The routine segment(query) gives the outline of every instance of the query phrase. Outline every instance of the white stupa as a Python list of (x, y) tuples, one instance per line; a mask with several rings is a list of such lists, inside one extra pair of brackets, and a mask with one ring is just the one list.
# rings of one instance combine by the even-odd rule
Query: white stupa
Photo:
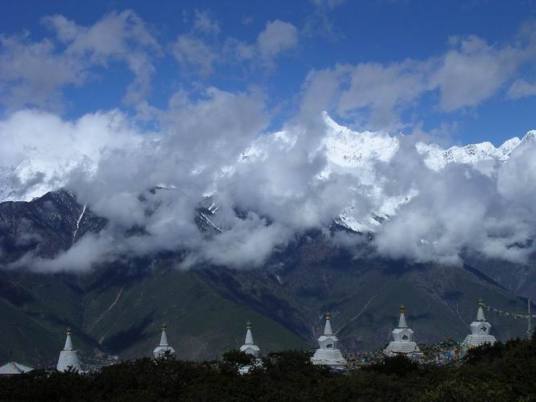
[(159, 359), (163, 358), (167, 356), (175, 355), (175, 351), (173, 347), (169, 345), (166, 332), (166, 325), (161, 326), (161, 336), (159, 345), (153, 350), (153, 355), (155, 359)]
[(78, 372), (81, 371), (80, 362), (78, 356), (77, 351), (73, 349), (71, 337), (71, 333), (70, 329), (67, 329), (66, 334), (66, 338), (65, 345), (63, 349), (60, 353), (56, 369), (61, 372), (65, 372), (70, 370)]
[(413, 338), (414, 331), (408, 327), (405, 316), (405, 306), (400, 306), (400, 314), (398, 327), (393, 330), (392, 333), (393, 339), (384, 350), (384, 355), (391, 357), (397, 355), (405, 355), (412, 358), (417, 358), (423, 355)]
[(341, 369), (346, 368), (347, 362), (340, 351), (336, 346), (338, 339), (333, 333), (331, 325), (331, 316), (328, 312), (325, 318), (326, 320), (323, 334), (318, 339), (319, 347), (315, 352), (311, 360), (312, 363), (316, 365), (325, 365), (335, 369)]
[(258, 357), (260, 352), (260, 348), (254, 343), (253, 337), (251, 329), (251, 324), (249, 321), (246, 325), (246, 332), (244, 344), (240, 347), (240, 351), (257, 358)]
[(17, 362), (9, 362), (0, 367), (0, 375), (14, 375), (23, 374), (29, 372), (33, 370), (33, 368), (22, 364)]
[(482, 301), (479, 301), (476, 320), (470, 324), (471, 333), (465, 338), (461, 345), (462, 346), (462, 350), (466, 351), (471, 348), (480, 346), (484, 344), (489, 344), (493, 345), (496, 341), (496, 338), (490, 334), (491, 324), (487, 322), (484, 314)]

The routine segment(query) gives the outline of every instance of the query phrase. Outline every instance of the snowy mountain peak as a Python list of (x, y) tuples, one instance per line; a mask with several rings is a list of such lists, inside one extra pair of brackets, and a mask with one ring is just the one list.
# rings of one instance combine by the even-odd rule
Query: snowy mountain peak
[(502, 154), (506, 157), (516, 148), (518, 147), (521, 142), (522, 141), (518, 138), (520, 137), (514, 137), (506, 141), (498, 148)]
[(520, 142), (523, 143), (532, 143), (536, 142), (536, 130), (531, 130), (527, 132)]
[(326, 147), (328, 160), (337, 166), (349, 168), (358, 166), (362, 166), (373, 160), (387, 162), (392, 158), (399, 148), (399, 141), (396, 137), (392, 137), (388, 134), (383, 132), (373, 132), (369, 131), (357, 132), (338, 124), (324, 111), (323, 116), (327, 130), (324, 143)]
[[(327, 179), (331, 173), (349, 174), (356, 177), (356, 183), (366, 186), (359, 191), (364, 191), (374, 206), (371, 213), (365, 213), (356, 205), (350, 205), (343, 211), (335, 221), (340, 225), (358, 232), (374, 232), (381, 220), (388, 219), (396, 214), (398, 209), (419, 194), (417, 189), (410, 189), (408, 193), (396, 196), (390, 194), (383, 188), (382, 179), (378, 174), (376, 163), (381, 162), (389, 162), (398, 151), (400, 147), (400, 137), (390, 135), (384, 132), (354, 131), (335, 122), (325, 111), (323, 117), (326, 127), (326, 132), (324, 142), (328, 163), (326, 169), (320, 176)], [(536, 140), (536, 130), (530, 132), (521, 140), (517, 137), (511, 138), (498, 147), (487, 141), (480, 143), (452, 147), (445, 149), (438, 145), (421, 142), (414, 143), (417, 151), (423, 158), (425, 165), (431, 170), (439, 172), (450, 164), (462, 164), (469, 165), (484, 174), (490, 176), (494, 174), (498, 165), (509, 159), (510, 155), (521, 143)]]
[[(323, 111), (323, 118), (326, 125), (326, 134), (325, 143), (327, 151), (328, 160), (335, 165), (348, 168), (366, 165), (372, 161), (378, 161), (387, 162), (392, 158), (399, 148), (399, 139), (384, 132), (354, 131), (335, 122), (327, 113)], [(531, 130), (520, 140), (517, 136), (505, 141), (501, 146), (496, 147), (489, 141), (461, 146), (453, 146), (447, 149), (441, 148), (439, 145), (421, 142), (415, 144), (417, 150), (423, 157), (428, 168), (438, 171), (453, 163), (477, 166), (483, 162), (493, 162), (507, 160), (511, 152), (522, 143), (529, 141), (536, 141), (536, 130)]]

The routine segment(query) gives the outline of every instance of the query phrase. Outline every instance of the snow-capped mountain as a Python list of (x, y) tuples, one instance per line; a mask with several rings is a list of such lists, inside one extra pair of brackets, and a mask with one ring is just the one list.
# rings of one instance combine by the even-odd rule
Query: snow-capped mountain
[[(367, 186), (368, 197), (375, 201), (376, 209), (363, 216), (355, 205), (348, 206), (336, 220), (338, 224), (351, 230), (359, 232), (374, 232), (376, 227), (383, 221), (396, 214), (398, 208), (409, 201), (418, 194), (418, 189), (412, 188), (405, 194), (395, 196), (387, 194), (384, 190), (382, 180), (376, 173), (376, 163), (389, 163), (400, 148), (400, 137), (392, 136), (384, 132), (357, 132), (336, 123), (328, 114), (324, 113), (324, 119), (326, 126), (326, 135), (324, 143), (328, 161), (328, 165), (323, 175), (328, 177), (330, 172), (342, 172), (356, 175), (361, 183)], [(536, 130), (531, 130), (522, 139), (515, 137), (508, 140), (498, 147), (489, 142), (450, 147), (446, 149), (442, 148), (438, 145), (421, 142), (416, 142), (415, 147), (427, 167), (434, 172), (439, 172), (451, 164), (458, 164), (469, 165), (484, 174), (491, 175), (496, 171), (497, 164), (507, 161), (513, 151), (523, 143), (536, 140)]]
[[(374, 161), (388, 162), (398, 151), (400, 144), (399, 138), (384, 132), (372, 132), (368, 131), (358, 132), (338, 124), (325, 112), (324, 119), (327, 128), (325, 144), (329, 161), (333, 166), (348, 167), (364, 166)], [(485, 142), (460, 146), (455, 146), (445, 149), (434, 143), (417, 142), (415, 146), (419, 154), (423, 156), (427, 167), (438, 172), (449, 164), (467, 164), (476, 166), (483, 161), (506, 161), (510, 155), (520, 144), (530, 141), (536, 141), (536, 130), (530, 130), (522, 139), (514, 137), (506, 141), (497, 148), (490, 142)]]
[[(387, 178), (381, 167), (389, 165), (402, 146), (403, 137), (380, 131), (366, 131), (358, 132), (339, 124), (324, 111), (322, 118), (324, 125), (320, 146), (314, 153), (324, 153), (326, 164), (316, 177), (319, 182), (330, 180), (333, 175), (342, 175), (354, 178), (352, 189), (356, 195), (365, 195), (368, 203), (364, 211), (362, 203), (353, 201), (334, 219), (339, 224), (355, 231), (373, 231), (383, 221), (396, 214), (396, 210), (419, 194), (419, 188), (408, 188), (401, 192), (386, 191)], [(111, 148), (105, 144), (91, 151), (77, 151), (67, 155), (56, 152), (49, 155), (38, 147), (25, 147), (28, 153), (17, 156), (16, 163), (0, 163), (0, 201), (15, 200), (29, 200), (64, 186), (73, 172), (85, 170), (92, 174), (96, 171), (102, 153)], [(498, 166), (508, 160), (513, 152), (524, 143), (536, 141), (536, 130), (528, 132), (522, 139), (514, 137), (498, 147), (489, 142), (444, 148), (432, 143), (414, 142), (415, 155), (422, 157), (422, 163), (432, 172), (439, 173), (449, 165), (467, 165), (490, 177), (496, 173)], [(299, 136), (308, 134), (288, 129), (257, 138), (241, 156), (237, 162), (222, 168), (221, 177), (230, 177), (240, 164), (264, 160), (272, 153), (292, 154), (297, 149)], [(217, 190), (217, 184), (210, 187)], [(213, 194), (211, 189), (207, 194)]]

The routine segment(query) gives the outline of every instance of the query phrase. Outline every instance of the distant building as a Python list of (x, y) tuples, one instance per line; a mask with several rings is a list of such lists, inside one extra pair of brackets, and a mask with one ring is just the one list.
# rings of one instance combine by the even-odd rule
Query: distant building
[(422, 353), (413, 338), (414, 331), (408, 327), (405, 316), (405, 307), (401, 305), (398, 327), (392, 331), (392, 335), (393, 339), (384, 350), (384, 354), (390, 357), (398, 355), (404, 355), (411, 358), (418, 358), (422, 357)]
[(73, 349), (73, 346), (71, 338), (71, 332), (69, 328), (66, 332), (66, 338), (65, 345), (63, 349), (60, 353), (57, 365), (57, 370), (61, 372), (71, 371), (80, 372), (81, 370), (80, 362), (78, 356), (77, 351)]
[(23, 374), (29, 372), (33, 370), (33, 368), (24, 365), (16, 362), (9, 362), (4, 365), (0, 367), (0, 375), (16, 375)]
[(240, 347), (240, 351), (252, 356), (257, 357), (258, 357), (260, 353), (260, 349), (254, 342), (252, 333), (251, 328), (251, 324), (249, 321), (246, 325), (246, 332), (244, 344)]
[(479, 301), (476, 320), (470, 324), (471, 333), (465, 338), (461, 345), (464, 352), (471, 348), (480, 346), (484, 344), (488, 344), (492, 345), (496, 342), (496, 338), (490, 334), (491, 327), (492, 327), (490, 323), (486, 321), (481, 301)]
[(167, 337), (166, 330), (167, 327), (164, 324), (161, 328), (161, 334), (160, 343), (153, 351), (153, 355), (155, 359), (158, 359), (173, 355), (175, 354), (175, 351), (173, 347), (169, 345)]
[(340, 351), (336, 346), (338, 339), (333, 333), (331, 325), (331, 315), (328, 313), (325, 318), (325, 325), (323, 334), (318, 339), (319, 348), (315, 352), (310, 361), (315, 365), (324, 365), (336, 369), (343, 369), (347, 367), (347, 362)]

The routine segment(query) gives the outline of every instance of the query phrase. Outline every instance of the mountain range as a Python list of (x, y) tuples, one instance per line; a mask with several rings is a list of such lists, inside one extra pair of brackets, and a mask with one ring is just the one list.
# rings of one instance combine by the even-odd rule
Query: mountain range
[[(76, 193), (61, 189), (61, 174), (44, 172), (44, 176), (55, 176), (57, 188), (39, 187), (40, 196), (30, 199), (16, 190), (11, 182), (1, 180), (0, 233), (0, 360), (14, 360), (42, 366), (51, 366), (62, 346), (65, 327), (72, 327), (74, 340), (87, 362), (110, 357), (131, 358), (149, 355), (157, 342), (161, 323), (168, 324), (168, 336), (179, 357), (187, 359), (212, 359), (229, 349), (241, 346), (246, 321), (252, 321), (255, 339), (263, 351), (313, 347), (322, 327), (323, 313), (332, 312), (334, 328), (345, 352), (371, 351), (385, 345), (396, 322), (400, 303), (408, 307), (408, 321), (415, 331), (418, 342), (436, 342), (446, 338), (463, 339), (476, 313), (476, 302), (480, 297), (497, 309), (524, 313), (528, 297), (536, 297), (535, 258), (531, 257), (528, 263), (509, 262), (472, 253), (463, 254), (463, 264), (450, 265), (439, 262), (420, 262), (378, 254), (371, 242), (382, 223), (396, 215), (397, 209), (416, 195), (412, 191), (394, 196), (385, 191), (375, 175), (375, 164), (388, 163), (404, 144), (401, 138), (378, 132), (355, 132), (334, 122), (329, 116), (323, 115), (327, 130), (320, 146), (325, 147), (327, 163), (320, 175), (327, 176), (332, 172), (359, 174), (360, 183), (368, 183), (367, 190), (378, 198), (377, 209), (365, 218), (356, 205), (350, 205), (326, 228), (332, 233), (345, 233), (360, 240), (354, 251), (328, 240), (321, 229), (302, 232), (284, 246), (275, 248), (263, 265), (255, 269), (238, 269), (205, 261), (187, 270), (182, 268), (183, 250), (156, 251), (141, 255), (131, 255), (120, 252), (111, 259), (104, 259), (85, 272), (66, 271), (44, 272), (38, 268), (90, 235), (103, 232), (109, 222), (77, 199)], [(487, 143), (448, 148), (417, 141), (415, 148), (429, 169), (439, 172), (450, 164), (468, 165), (485, 175), (491, 175), (521, 144), (536, 141), (536, 131), (530, 131), (522, 139), (514, 138), (497, 147)], [(208, 195), (196, 211), (195, 222), (200, 232), (213, 237), (226, 230), (217, 222), (218, 206)], [(525, 336), (527, 322), (493, 314), (489, 318), (498, 339)], [(296, 138), (284, 131), (259, 140), (243, 153), (238, 163), (248, 163), (265, 155), (267, 141), (290, 146)], [(21, 181), (37, 168), (29, 162), (18, 167)], [(166, 191), (166, 185), (157, 185), (150, 192)], [(131, 227), (124, 236), (145, 229)]]

